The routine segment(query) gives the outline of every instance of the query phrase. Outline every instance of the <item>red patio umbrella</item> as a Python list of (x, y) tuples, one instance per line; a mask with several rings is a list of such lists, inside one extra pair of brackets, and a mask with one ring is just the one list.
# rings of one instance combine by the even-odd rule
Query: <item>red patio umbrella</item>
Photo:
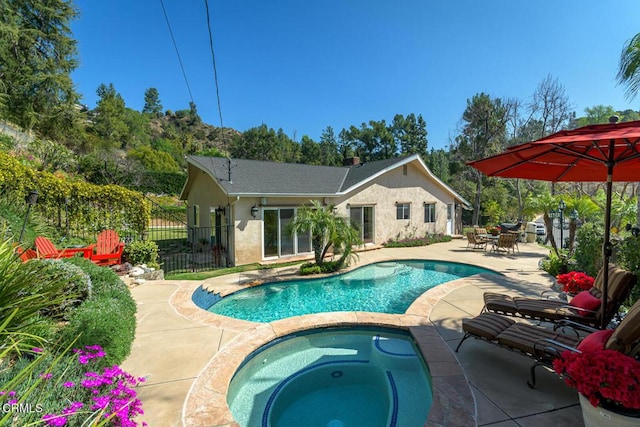
[(567, 131), (561, 131), (538, 140), (511, 147), (502, 153), (479, 160), (468, 162), (469, 165), (490, 176), (551, 181), (584, 182), (606, 182), (605, 229), (603, 251), (604, 270), (603, 275), (603, 303), (606, 308), (608, 293), (608, 267), (612, 249), (610, 238), (612, 182), (617, 181), (625, 182), (640, 181), (640, 121), (617, 123), (614, 119), (611, 124), (591, 125)]

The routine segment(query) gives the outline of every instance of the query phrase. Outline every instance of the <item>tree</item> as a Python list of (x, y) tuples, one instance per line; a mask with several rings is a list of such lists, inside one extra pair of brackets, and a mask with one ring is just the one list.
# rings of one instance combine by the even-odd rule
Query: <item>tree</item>
[(307, 135), (303, 135), (300, 145), (301, 147), (301, 157), (300, 159), (301, 163), (316, 165), (323, 164), (323, 158), (322, 158), (320, 145), (314, 141), (309, 137)]
[(627, 41), (623, 47), (620, 58), (619, 68), (617, 78), (618, 83), (626, 86), (626, 95), (628, 99), (634, 99), (640, 89), (640, 32), (634, 36), (634, 37)]
[(114, 86), (111, 82), (109, 85), (101, 84), (96, 91), (100, 98), (97, 103), (92, 129), (95, 134), (103, 139), (103, 144), (105, 148), (121, 148), (129, 132), (128, 126), (125, 121), (125, 102), (121, 95), (115, 90)]
[[(499, 152), (505, 147), (506, 133), (506, 125), (510, 117), (511, 109), (509, 104), (497, 98), (492, 98), (484, 93), (480, 93), (467, 100), (467, 106), (463, 114), (462, 118), (465, 123), (463, 130), (456, 138), (456, 155), (463, 161), (480, 159)], [(478, 170), (468, 167), (465, 171), (469, 179), (475, 183), (473, 224), (478, 226), (481, 213), (481, 204), (482, 198), (483, 176)]]
[(449, 183), (451, 174), (449, 168), (449, 155), (444, 149), (440, 149), (436, 150), (432, 148), (429, 154), (424, 159), (428, 167), (433, 173), (436, 176), (445, 183)]
[(319, 144), (320, 148), (320, 155), (323, 163), (322, 164), (330, 166), (339, 166), (343, 163), (338, 150), (338, 144), (333, 128), (329, 126), (323, 130), (321, 135)]
[(299, 208), (296, 216), (290, 224), (289, 229), (292, 234), (299, 233), (310, 232), (315, 262), (318, 266), (322, 267), (325, 262), (324, 260), (329, 249), (333, 248), (334, 253), (342, 254), (336, 264), (336, 270), (342, 267), (353, 253), (353, 246), (360, 243), (359, 236), (359, 232), (350, 224), (346, 218), (339, 217), (333, 210), (331, 205), (326, 208), (317, 201), (311, 201), (312, 205)]
[(299, 162), (300, 146), (289, 138), (281, 128), (278, 132), (264, 124), (260, 126), (249, 129), (243, 133), (233, 137), (230, 147), (230, 152), (231, 156), (238, 158), (260, 160), (286, 162)]
[(64, 134), (66, 130), (76, 126), (76, 105), (79, 96), (74, 89), (70, 74), (77, 66), (77, 56), (76, 42), (71, 36), (70, 22), (77, 17), (77, 11), (71, 2), (64, 0), (14, 0), (0, 2), (0, 115), (15, 123), (25, 129), (32, 130), (43, 136), (57, 138)]
[(538, 86), (533, 95), (532, 101), (529, 105), (532, 117), (540, 121), (540, 132), (535, 139), (541, 138), (565, 128), (574, 116), (573, 109), (568, 97), (565, 93), (564, 87), (559, 83), (558, 79), (548, 75)]
[(163, 108), (159, 98), (159, 93), (157, 89), (153, 87), (146, 89), (144, 96), (144, 101), (145, 101), (142, 113), (150, 115), (153, 117), (161, 117)]
[(169, 153), (153, 150), (151, 147), (145, 146), (133, 149), (128, 152), (128, 157), (139, 161), (147, 171), (160, 172), (179, 172), (179, 167), (173, 158)]
[(422, 158), (426, 158), (428, 145), (427, 136), (426, 123), (421, 115), (416, 116), (412, 113), (405, 118), (402, 114), (395, 115), (392, 123), (390, 129), (394, 137), (396, 146), (399, 147), (400, 153), (404, 155), (419, 154)]
[[(628, 99), (634, 99), (640, 89), (640, 32), (632, 38), (626, 42), (621, 53), (619, 69), (617, 76), (618, 83), (626, 86), (626, 95)], [(638, 197), (636, 222), (640, 225), (640, 197)], [(636, 190), (640, 195), (640, 182)]]

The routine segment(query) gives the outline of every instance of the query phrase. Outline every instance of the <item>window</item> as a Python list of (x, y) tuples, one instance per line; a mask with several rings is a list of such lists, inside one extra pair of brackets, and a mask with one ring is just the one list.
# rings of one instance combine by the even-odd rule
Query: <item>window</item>
[(407, 176), (408, 172), (408, 167), (407, 165), (403, 165), (403, 175), (406, 176)]
[(435, 218), (436, 204), (434, 203), (425, 203), (424, 208), (424, 222), (427, 223), (435, 223)]
[(410, 204), (408, 203), (398, 203), (396, 206), (397, 211), (396, 214), (396, 219), (399, 220), (405, 220), (410, 219)]
[(193, 205), (193, 220), (192, 225), (195, 227), (199, 227), (200, 225), (200, 212), (199, 205)]

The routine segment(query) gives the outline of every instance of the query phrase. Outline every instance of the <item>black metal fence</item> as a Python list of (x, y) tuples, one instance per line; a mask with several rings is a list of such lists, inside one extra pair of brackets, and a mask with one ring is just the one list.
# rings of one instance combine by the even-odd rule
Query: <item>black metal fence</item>
[[(101, 219), (101, 228), (109, 228), (116, 229), (122, 241), (129, 243), (135, 240), (151, 240), (157, 243), (159, 250), (159, 262), (165, 273), (174, 272), (195, 272), (231, 266), (227, 251), (230, 236), (229, 231), (230, 225), (214, 223), (213, 227), (200, 227), (188, 226), (186, 222), (186, 209), (168, 210), (159, 205), (152, 200), (148, 199), (152, 205), (152, 220), (144, 234), (140, 235), (132, 231), (123, 230), (113, 224), (110, 220), (112, 213), (107, 211), (98, 213)], [(62, 244), (76, 238), (86, 241), (94, 239), (100, 230), (88, 229), (71, 210), (65, 200), (61, 200), (56, 204), (48, 204), (48, 206), (34, 205), (35, 210), (40, 214), (39, 218), (49, 226), (57, 229), (62, 240), (56, 243)], [(213, 220), (220, 221), (220, 216)]]
[(194, 272), (226, 267), (230, 265), (227, 251), (229, 234), (228, 233), (229, 226), (224, 224), (216, 224), (212, 227), (197, 227), (187, 225), (184, 215), (177, 214), (164, 209), (160, 206), (151, 201), (152, 205), (153, 219), (144, 238), (156, 242), (159, 249), (159, 261), (165, 273), (174, 272)]

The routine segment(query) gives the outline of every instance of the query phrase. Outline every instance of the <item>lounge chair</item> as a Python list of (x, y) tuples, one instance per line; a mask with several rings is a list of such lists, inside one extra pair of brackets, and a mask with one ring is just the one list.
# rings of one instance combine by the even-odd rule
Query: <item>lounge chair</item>
[(76, 256), (78, 253), (82, 253), (84, 258), (89, 258), (89, 247), (69, 248), (58, 249), (48, 238), (41, 236), (36, 236), (34, 243), (38, 258), (51, 258), (55, 259), (60, 258), (68, 258)]
[(90, 250), (90, 258), (93, 263), (100, 265), (112, 265), (121, 264), (123, 251), (125, 244), (121, 242), (117, 233), (113, 230), (104, 230), (98, 234), (95, 244), (89, 245)]
[(515, 255), (516, 244), (519, 234), (515, 233), (507, 232), (505, 233), (501, 233), (498, 238), (493, 242), (492, 251), (499, 252), (503, 251), (507, 253), (510, 251)]
[(544, 321), (556, 321), (562, 319), (569, 319), (578, 323), (597, 327), (601, 324), (603, 315), (606, 323), (610, 322), (617, 313), (621, 305), (629, 295), (637, 280), (636, 275), (612, 265), (609, 268), (608, 300), (606, 310), (602, 307), (603, 285), (603, 269), (598, 273), (592, 288), (579, 294), (570, 302), (559, 300), (540, 298), (514, 297), (504, 294), (486, 292), (483, 297), (485, 305), (483, 311)]
[[(483, 313), (473, 319), (464, 319), (462, 325), (464, 335), (455, 351), (458, 352), (463, 342), (470, 337), (483, 340), (490, 343), (519, 353), (534, 359), (534, 363), (530, 370), (530, 379), (527, 383), (531, 388), (535, 387), (535, 369), (539, 366), (552, 367), (553, 360), (559, 357), (564, 350), (571, 349), (579, 351), (585, 351), (596, 348), (616, 350), (634, 356), (640, 349), (640, 301), (637, 301), (631, 308), (615, 330), (599, 330), (591, 328), (569, 321), (560, 321), (561, 326), (571, 326), (574, 333), (565, 333), (555, 330), (522, 322), (518, 322), (512, 318), (493, 313)], [(590, 332), (586, 336), (578, 334), (577, 330)]]
[(488, 241), (484, 238), (478, 235), (477, 235), (473, 232), (467, 232), (467, 241), (468, 239), (467, 250), (470, 246), (473, 249), (481, 249), (486, 250), (486, 248)]
[(38, 258), (38, 255), (36, 251), (32, 249), (28, 248), (27, 249), (17, 248), (16, 252), (21, 260), (23, 261), (21, 262), (26, 262), (32, 259), (34, 259)]

